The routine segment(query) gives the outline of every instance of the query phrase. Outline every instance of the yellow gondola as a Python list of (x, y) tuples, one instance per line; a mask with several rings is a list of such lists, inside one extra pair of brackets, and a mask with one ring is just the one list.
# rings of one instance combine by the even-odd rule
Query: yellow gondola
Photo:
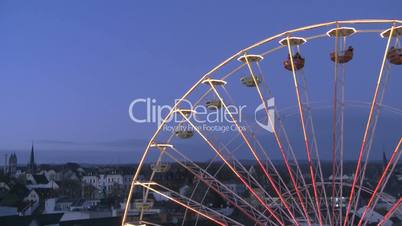
[(145, 202), (144, 203), (143, 199), (136, 199), (134, 202), (134, 208), (137, 209), (148, 209), (152, 208), (154, 204), (153, 200), (148, 200)]
[[(243, 82), (241, 83), (248, 87), (254, 87), (257, 85), (255, 84), (260, 84), (262, 80), (260, 76), (254, 76), (254, 78), (251, 75), (247, 76), (241, 77), (240, 81)], [(254, 80), (255, 78), (255, 82)]]
[(151, 168), (154, 172), (158, 173), (162, 173), (166, 172), (170, 169), (170, 165), (167, 163), (160, 163), (156, 164), (151, 164)]
[(178, 127), (175, 131), (175, 135), (180, 138), (185, 139), (191, 138), (194, 134), (194, 131), (190, 129)]
[(207, 101), (206, 103), (206, 107), (210, 110), (216, 110), (221, 108), (222, 106), (222, 104), (220, 100), (210, 100), (212, 101)]

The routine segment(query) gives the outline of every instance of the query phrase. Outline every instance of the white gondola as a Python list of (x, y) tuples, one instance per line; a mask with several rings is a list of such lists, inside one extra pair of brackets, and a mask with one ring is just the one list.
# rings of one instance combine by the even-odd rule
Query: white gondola
[(284, 46), (287, 46), (289, 42), (290, 46), (297, 45), (301, 45), (308, 41), (304, 38), (300, 37), (287, 37), (289, 38), (284, 38), (279, 41), (280, 44)]
[(207, 78), (203, 80), (202, 83), (205, 84), (210, 84), (214, 86), (221, 86), (226, 85), (227, 82), (223, 80), (217, 79), (216, 79)]
[(247, 63), (248, 61), (248, 63), (259, 62), (264, 59), (261, 55), (256, 55), (251, 54), (247, 55), (244, 55), (239, 57), (237, 60), (243, 63)]
[[(393, 34), (393, 35), (391, 36), (396, 37), (402, 36), (402, 26), (396, 26), (398, 27), (394, 27)], [(388, 38), (391, 32), (391, 28), (390, 28), (386, 30), (381, 33), (380, 36), (383, 38)]]
[(356, 33), (356, 29), (352, 27), (340, 27), (338, 28), (334, 28), (330, 30), (325, 34), (330, 37), (346, 37), (351, 35), (355, 33)]
[(125, 223), (124, 226), (148, 226), (146, 224), (138, 223)]
[(156, 172), (157, 173), (162, 173), (166, 172), (170, 169), (170, 165), (167, 163), (158, 163), (156, 164), (151, 164), (151, 167), (152, 171)]
[(178, 109), (174, 111), (180, 114), (182, 114), (186, 117), (190, 117), (189, 116), (196, 113), (194, 110), (190, 109)]
[(254, 76), (254, 79), (253, 76), (249, 75), (250, 76), (244, 76), (240, 78), (241, 83), (248, 87), (254, 87), (259, 84), (260, 84), (262, 80), (260, 76)]
[(153, 143), (149, 146), (151, 147), (161, 149), (159, 150), (163, 151), (167, 148), (173, 148), (173, 145), (165, 143)]

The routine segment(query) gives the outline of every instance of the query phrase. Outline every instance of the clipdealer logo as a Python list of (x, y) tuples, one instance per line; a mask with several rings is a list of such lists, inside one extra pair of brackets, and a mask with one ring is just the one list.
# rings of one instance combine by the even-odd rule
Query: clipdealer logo
[[(187, 109), (192, 109), (195, 114), (188, 115), (188, 119), (202, 125), (196, 127), (198, 129), (208, 131), (224, 132), (233, 131), (237, 129), (246, 130), (244, 126), (236, 127), (230, 115), (234, 116), (237, 122), (241, 123), (243, 120), (243, 114), (247, 106), (243, 105), (236, 106), (234, 105), (227, 105), (227, 111), (222, 109), (220, 110), (217, 108), (211, 110), (211, 105), (209, 107), (202, 105), (193, 106), (191, 102), (185, 99), (181, 101), (181, 106), (186, 106)], [(158, 126), (163, 122), (164, 118), (173, 108), (169, 105), (162, 105), (158, 104), (156, 99), (152, 98), (139, 98), (132, 101), (129, 106), (128, 112), (131, 120), (136, 123), (152, 123)], [(275, 103), (274, 98), (269, 98), (266, 103), (270, 119), (267, 123), (265, 123), (257, 118), (257, 113), (265, 109), (264, 104), (260, 104), (254, 111), (254, 117), (258, 126), (270, 132), (273, 132), (275, 119), (274, 106)], [(180, 114), (174, 114), (166, 121), (177, 123), (181, 126), (184, 121)], [(164, 126), (163, 129), (168, 131), (175, 129)], [(217, 125), (220, 123), (231, 123), (228, 125)], [(174, 101), (177, 103), (178, 99)]]
[[(255, 110), (254, 115), (256, 123), (262, 128), (272, 133), (274, 132), (275, 124), (275, 99), (273, 98), (271, 98), (267, 100), (265, 104), (263, 103), (260, 104)], [(268, 112), (267, 122), (265, 123), (258, 119), (257, 116), (258, 112), (262, 111), (266, 111), (265, 110), (266, 107)]]

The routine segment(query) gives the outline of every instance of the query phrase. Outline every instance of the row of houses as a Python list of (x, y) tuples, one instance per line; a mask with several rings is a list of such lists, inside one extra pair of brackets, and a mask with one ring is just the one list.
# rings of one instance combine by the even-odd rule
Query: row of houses
[(106, 174), (91, 174), (83, 176), (81, 181), (82, 181), (83, 186), (88, 185), (92, 186), (98, 190), (99, 191), (105, 192), (108, 194), (112, 192), (114, 188), (118, 187), (125, 190), (129, 188), (132, 179), (132, 175), (124, 175), (113, 172), (114, 173)]

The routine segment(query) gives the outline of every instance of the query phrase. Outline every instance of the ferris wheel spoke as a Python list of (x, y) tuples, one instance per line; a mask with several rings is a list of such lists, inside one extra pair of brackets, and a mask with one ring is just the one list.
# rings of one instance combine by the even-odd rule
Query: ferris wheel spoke
[[(320, 197), (323, 196), (324, 203), (327, 214), (327, 219), (331, 218), (330, 217), (330, 213), (327, 195), (324, 182), (324, 178), (321, 165), (321, 161), (319, 155), (319, 151), (318, 146), (315, 129), (314, 122), (311, 109), (309, 96), (307, 90), (307, 85), (305, 76), (303, 68), (301, 71), (301, 94), (301, 98), (304, 111), (304, 114), (306, 118), (307, 123), (306, 128), (307, 132), (311, 135), (308, 137), (312, 137), (310, 145), (313, 153), (314, 153), (315, 157), (316, 166), (314, 170), (316, 172), (318, 172), (318, 177), (320, 181), (321, 192)], [(297, 47), (299, 53), (301, 52), (298, 45)], [(321, 208), (321, 203), (320, 203), (319, 208)], [(322, 199), (319, 198), (319, 202)]]
[[(395, 169), (398, 164), (398, 162), (400, 155), (399, 157), (398, 155), (397, 160), (395, 160), (393, 165), (391, 167), (390, 171), (384, 180), (384, 186), (382, 186), (380, 190), (377, 192), (377, 196), (374, 199), (374, 201), (372, 205), (372, 209), (375, 209), (377, 205), (381, 197), (383, 202), (384, 201), (387, 202), (385, 198), (384, 197), (384, 190), (386, 186), (387, 185), (390, 178)], [(366, 225), (368, 221), (367, 220), (369, 219), (365, 219), (364, 225)], [(389, 202), (388, 204), (390, 204)]]
[[(208, 164), (205, 169), (206, 170), (208, 170), (219, 157), (218, 155), (215, 155), (212, 159)], [(192, 193), (191, 192), (190, 198), (193, 198), (196, 193), (196, 191), (201, 182), (199, 181), (198, 181), (195, 186)], [(225, 164), (226, 163), (222, 163), (218, 169), (216, 171), (213, 176), (216, 177), (223, 168), (224, 168)], [(184, 226), (185, 221), (187, 214), (187, 210), (186, 208), (184, 215), (182, 223), (182, 226)], [(227, 142), (227, 145), (231, 144), (236, 138), (236, 136)], [(209, 188), (208, 187), (204, 194), (203, 199), (203, 201), (206, 197), (209, 190)], [(232, 150), (232, 154), (233, 153), (239, 148), (240, 148), (240, 144), (238, 147)], [(198, 220), (198, 215), (197, 218)]]
[[(380, 84), (378, 99), (376, 103), (374, 113), (373, 112), (374, 117), (372, 125), (373, 125), (371, 130), (370, 128), (369, 134), (367, 137), (368, 143), (367, 147), (365, 151), (366, 155), (364, 163), (362, 173), (361, 171), (360, 183), (359, 181), (360, 186), (358, 187), (362, 187), (362, 186), (365, 176), (367, 166), (369, 157), (373, 143), (373, 140), (377, 126), (378, 121), (380, 116), (380, 112), (382, 109), (382, 105), (386, 88), (390, 78), (390, 69), (391, 65), (390, 64), (386, 64), (386, 68), (384, 73), (383, 78)], [(360, 192), (360, 188), (357, 192), (356, 199), (354, 207), (354, 209), (357, 209), (357, 204), (358, 206), (361, 190)], [(354, 221), (355, 215), (355, 211), (352, 216), (352, 222)]]
[[(222, 214), (188, 198), (164, 186), (154, 182), (136, 182), (136, 184), (145, 188), (177, 204), (198, 214), (215, 223), (219, 225), (225, 226), (230, 224), (231, 225), (244, 225)], [(166, 194), (166, 191), (170, 194), (168, 195)], [(161, 192), (160, 190), (165, 191), (165, 192)]]
[[(279, 189), (280, 189), (282, 194), (290, 193), (290, 190), (284, 181), (282, 177), (275, 166), (272, 162), (272, 161), (268, 155), (266, 150), (264, 148), (260, 142), (255, 136), (253, 133), (251, 136), (255, 141), (258, 147), (262, 150), (263, 150), (263, 153), (268, 163), (267, 165), (271, 166), (272, 169), (274, 173), (272, 175), (278, 178)], [(300, 214), (301, 215), (303, 215), (304, 214), (302, 210), (302, 209), (294, 196), (290, 196), (290, 200), (295, 204), (290, 206), (293, 208), (294, 206)], [(297, 211), (292, 211), (292, 212), (296, 212)]]
[[(391, 65), (388, 63), (386, 67), (383, 78), (381, 82), (381, 85), (379, 89), (378, 101), (376, 103), (374, 114), (373, 126), (369, 133), (368, 138), (368, 144), (366, 150), (365, 149), (366, 156), (363, 167), (362, 174), (361, 172), (362, 175), (360, 179), (360, 185), (359, 187), (361, 188), (364, 180), (370, 152), (373, 144), (373, 140), (377, 126), (378, 120), (379, 120), (380, 112), (382, 109), (383, 102), (385, 91), (389, 81), (390, 77), (390, 71)], [(356, 198), (355, 205), (354, 209), (357, 209), (357, 206), (359, 202), (360, 194), (360, 188), (357, 192)], [(355, 213), (357, 212), (354, 212), (352, 216), (352, 222), (354, 221)], [(399, 40), (397, 36), (396, 40), (396, 44), (397, 42), (397, 45)]]
[[(289, 175), (293, 186), (294, 187), (301, 206), (302, 206), (303, 212), (304, 212), (304, 216), (309, 226), (310, 225), (312, 224), (302, 197), (299, 191), (299, 189), (291, 168), (288, 161), (284, 150), (283, 145), (278, 135), (274, 126), (272, 126), (272, 133), (274, 134), (275, 140), (278, 145), (282, 158), (283, 159)], [(264, 99), (263, 95), (258, 85), (255, 85), (256, 89), (259, 96), (260, 100), (262, 103), (266, 114), (270, 125), (274, 125), (274, 120), (271, 116), (269, 112), (267, 104)], [(252, 78), (255, 84), (257, 84), (257, 80), (250, 63), (248, 59), (248, 55), (244, 54), (243, 56), (245, 60)]]
[(317, 192), (316, 179), (314, 171), (313, 166), (310, 149), (309, 140), (306, 129), (304, 112), (303, 109), (303, 105), (302, 105), (300, 92), (298, 82), (296, 75), (296, 70), (293, 58), (293, 55), (290, 40), (288, 35), (286, 39), (288, 50), (289, 58), (290, 60), (294, 83), (296, 92), (297, 102), (298, 102), (300, 119), (302, 127), (306, 151), (309, 165), (309, 169), (312, 183), (313, 187), (313, 191), (315, 199), (316, 210), (318, 214), (317, 219), (318, 217), (319, 224), (322, 225), (322, 220), (321, 211), (318, 194)]
[[(273, 170), (273, 176), (278, 178), (279, 187), (280, 191), (280, 193), (286, 192), (290, 193), (290, 190), (284, 181), (281, 175), (280, 175), (268, 154), (267, 150), (266, 150), (256, 136), (250, 125), (248, 124), (246, 120), (243, 120), (246, 127), (245, 131), (250, 133), (250, 136), (254, 141), (262, 152), (265, 158), (267, 163), (266, 162), (267, 167), (270, 166)], [(299, 204), (294, 198), (292, 195), (289, 200), (292, 200), (300, 214), (302, 215), (304, 214)], [(222, 88), (228, 97), (232, 104), (236, 104), (234, 100), (228, 91), (223, 85)], [(261, 76), (262, 74), (260, 70)], [(293, 207), (293, 205), (290, 206)]]
[(396, 202), (385, 215), (384, 218), (377, 224), (380, 226), (384, 225), (388, 219), (390, 219), (393, 214), (398, 210), (399, 206), (401, 206), (402, 202), (402, 197), (400, 198), (396, 201)]
[(174, 112), (174, 111), (183, 100), (194, 91), (195, 88), (208, 76), (213, 73), (221, 67), (226, 64), (234, 58), (235, 57), (233, 57), (224, 61), (202, 76), (202, 78), (195, 83), (179, 100), (175, 103), (170, 111), (162, 121), (148, 143), (146, 148), (139, 161), (137, 169), (134, 172), (127, 197), (121, 223), (121, 226), (125, 226), (127, 220), (130, 203), (132, 198), (133, 192), (135, 189), (136, 184), (135, 184), (138, 178), (140, 172), (143, 166), (151, 145), (154, 140), (160, 132), (165, 124), (166, 124), (168, 120)]
[[(279, 115), (278, 111), (276, 111), (276, 119), (279, 124), (278, 135), (279, 137), (283, 136), (286, 143), (288, 151), (290, 154), (293, 160), (293, 164), (294, 164), (296, 168), (295, 173), (297, 175), (297, 179), (302, 182), (301, 183), (302, 188), (303, 187), (307, 187), (307, 184), (297, 159), (293, 150), (293, 148), (291, 144), (283, 123), (282, 120)], [(309, 191), (307, 189), (304, 194), (305, 196), (305, 202), (306, 204), (312, 206), (314, 209), (314, 202), (312, 197)]]
[[(331, 212), (332, 210), (331, 222), (334, 226), (335, 222), (335, 197), (342, 198), (342, 195), (336, 196), (335, 180), (338, 175), (337, 173), (338, 165), (337, 154), (338, 144), (337, 139), (338, 141), (338, 114), (337, 116), (339, 106), (338, 101), (338, 89), (339, 85), (344, 85), (339, 82), (338, 73), (338, 60), (339, 44), (338, 46), (339, 38), (339, 25), (337, 25), (335, 37), (335, 46), (334, 79), (333, 112), (333, 121), (332, 146), (333, 144), (332, 151), (332, 179)], [(342, 212), (338, 213), (341, 219)], [(341, 173), (340, 178), (344, 177)]]
[[(377, 127), (378, 121), (380, 114), (381, 106), (385, 92), (385, 88), (387, 83), (388, 83), (389, 77), (389, 70), (387, 70), (384, 75), (384, 79), (383, 77), (384, 82), (382, 82), (382, 87), (376, 104), (376, 108), (373, 119), (372, 128), (369, 133), (368, 138), (367, 147), (365, 151), (365, 157), (363, 167), (361, 171), (360, 181), (359, 182), (359, 188), (361, 188), (364, 182), (364, 180), (371, 150), (374, 138), (375, 132)], [(361, 189), (358, 189), (356, 193), (356, 200), (354, 205), (354, 209), (356, 210), (358, 206), (360, 198), (361, 193)], [(356, 211), (352, 214), (351, 222), (354, 222), (354, 219), (356, 215)]]
[[(200, 104), (201, 100), (202, 102), (212, 90), (212, 88), (208, 88), (208, 90), (203, 93), (194, 103), (195, 106), (199, 104)], [(225, 74), (222, 78), (222, 81), (235, 73), (241, 69), (246, 64), (244, 64), (237, 67), (231, 71)], [(175, 136), (175, 132), (173, 130), (167, 140), (167, 144), (168, 142), (169, 144), (174, 137)], [(186, 208), (184, 215), (184, 219), (185, 219), (187, 214), (187, 210)], [(180, 121), (178, 126), (180, 126), (186, 121), (182, 121), (181, 123)], [(215, 155), (214, 159), (215, 159), (219, 156)], [(212, 160), (209, 165), (214, 161), (215, 160)], [(182, 225), (183, 226), (184, 222), (185, 221), (183, 220)]]
[[(355, 190), (355, 186), (360, 175), (362, 174), (361, 169), (361, 163), (366, 150), (366, 145), (370, 134), (370, 130), (373, 124), (373, 115), (377, 107), (378, 95), (382, 84), (382, 80), (386, 63), (387, 56), (393, 35), (395, 26), (391, 26), (390, 32), (384, 53), (380, 70), (373, 98), (371, 105), (369, 114), (362, 142), (359, 153), (358, 160), (354, 176), (350, 193), (344, 221), (344, 226), (347, 226), (349, 216), (348, 216), (351, 210), (351, 206), (353, 203)], [(358, 203), (358, 200), (354, 201)], [(353, 216), (354, 218), (354, 213)]]
[(262, 198), (258, 196), (258, 195), (247, 182), (228, 161), (220, 152), (214, 144), (196, 127), (189, 119), (185, 114), (180, 111), (179, 112), (184, 118), (191, 126), (202, 138), (224, 162), (228, 167), (239, 179), (246, 187), (250, 192), (256, 198), (259, 203), (261, 203), (271, 215), (280, 225), (284, 225), (284, 224), (270, 207), (266, 204)]
[[(238, 160), (234, 157), (234, 153), (235, 151), (243, 146), (243, 144), (239, 144), (236, 148), (229, 151), (226, 144), (222, 144), (222, 152), (228, 157), (228, 161), (232, 163), (232, 165), (243, 178), (247, 178), (247, 182), (249, 183), (252, 188), (256, 188), (259, 189), (266, 198), (266, 204), (270, 206), (274, 210), (282, 212), (279, 215), (282, 221), (285, 219), (289, 220), (287, 221), (292, 221), (291, 217), (288, 214), (283, 208), (281, 205), (276, 205), (277, 201), (273, 198), (253, 175), (250, 167), (250, 170), (246, 170), (248, 169)], [(215, 174), (215, 176), (219, 173), (219, 169)], [(224, 166), (224, 164), (221, 165)], [(265, 210), (264, 213), (266, 212)]]
[[(332, 130), (332, 175), (331, 211), (332, 213), (331, 218), (331, 222), (333, 225), (337, 224), (341, 224), (343, 215), (342, 211), (343, 201), (343, 155), (344, 147), (343, 143), (344, 139), (344, 134), (343, 132), (344, 124), (345, 86), (345, 63), (348, 62), (339, 63), (340, 51), (339, 46), (343, 47), (342, 56), (343, 58), (345, 56), (346, 44), (346, 37), (354, 33), (354, 28), (344, 27), (340, 27), (338, 23), (335, 28), (327, 32), (327, 36), (335, 36), (335, 51), (333, 52), (334, 64), (334, 74), (333, 103), (332, 107), (333, 111)], [(336, 219), (336, 209), (335, 202), (339, 202), (338, 217)], [(337, 189), (336, 180), (340, 181), (339, 189)]]
[[(148, 199), (149, 191), (149, 189), (145, 188), (144, 194), (142, 200), (142, 207), (141, 205), (139, 220), (141, 221), (143, 220), (144, 212), (144, 206)], [(163, 152), (160, 152), (157, 159), (155, 164), (157, 165), (161, 163), (163, 156)], [(151, 181), (153, 180), (155, 175), (155, 171), (153, 171), (150, 176), (149, 181)]]
[[(202, 94), (200, 98), (199, 98), (195, 101), (195, 105), (199, 104), (208, 94), (213, 89), (208, 89), (207, 91)], [(161, 151), (155, 164), (159, 164), (161, 162), (163, 155), (164, 152)], [(146, 190), (143, 199), (143, 204), (147, 201), (148, 197), (149, 190)], [(168, 138), (166, 143), (170, 143), (174, 136), (174, 132), (173, 130)], [(144, 208), (141, 208), (139, 219), (142, 220), (143, 218), (144, 212)], [(153, 171), (150, 176), (149, 182), (150, 181), (152, 181), (155, 175), (155, 172)], [(179, 125), (181, 125), (185, 122), (179, 122)], [(184, 212), (187, 212), (187, 208), (186, 211)], [(186, 216), (186, 213), (185, 214)]]
[[(269, 222), (274, 223), (272, 221), (256, 209), (249, 203), (221, 182), (213, 175), (209, 174), (206, 170), (203, 169), (174, 147), (171, 149), (185, 161), (180, 161), (166, 150), (165, 153), (169, 157), (191, 173), (199, 180), (203, 182), (206, 186), (214, 191), (233, 206), (239, 210), (245, 215), (253, 221), (261, 225), (265, 222)], [(264, 222), (261, 221), (264, 220)]]
[[(296, 179), (303, 187), (307, 187), (307, 184), (305, 180), (298, 161), (296, 157), (288, 136), (282, 119), (279, 113), (279, 110), (274, 105), (275, 119), (275, 123), (280, 125), (278, 127), (274, 127), (273, 130), (274, 135), (278, 137), (277, 140), (280, 147), (284, 147), (281, 152), (286, 166), (288, 160), (287, 160), (289, 153), (292, 161), (290, 164), (294, 164), (295, 170), (294, 173), (292, 167), (287, 168), (290, 176), (296, 174)], [(312, 208), (314, 208), (314, 202), (309, 191), (305, 191), (306, 200), (305, 202), (308, 206), (310, 201)], [(262, 85), (261, 90), (268, 92), (269, 96), (273, 96), (267, 84), (262, 79), (262, 84), (266, 86), (264, 88)], [(257, 67), (261, 75), (263, 75), (261, 68), (257, 61)], [(285, 146), (280, 142), (284, 140), (285, 142)], [(296, 186), (295, 191), (299, 185), (293, 185)], [(296, 191), (296, 196), (299, 197)], [(296, 206), (299, 206), (298, 202)], [(291, 194), (290, 192), (287, 194)], [(289, 196), (292, 197), (294, 196)]]
[[(361, 226), (365, 217), (370, 208), (374, 211), (375, 205), (373, 205), (373, 209), (371, 206), (376, 198), (377, 196), (377, 192), (386, 186), (387, 182), (386, 178), (390, 175), (392, 174), (394, 166), (396, 165), (399, 159), (401, 153), (400, 150), (400, 146), (402, 142), (402, 137), (392, 154), (386, 166), (385, 167), (383, 172), (373, 192), (365, 209), (362, 214), (358, 223), (358, 226)], [(391, 170), (388, 169), (392, 168), (391, 169)]]
[(278, 188), (275, 182), (263, 164), (260, 158), (250, 143), (250, 142), (242, 130), (242, 129), (233, 115), (230, 111), (220, 95), (212, 82), (209, 82), (209, 83), (215, 94), (221, 102), (224, 109), (230, 117), (232, 121), (235, 125), (243, 140), (246, 144), (261, 169), (269, 181), (276, 194), (278, 196), (282, 203), (288, 211), (293, 220), (296, 225), (300, 225), (299, 224), (296, 219), (293, 212), (290, 209), (288, 204), (283, 197)]
[(250, 168), (249, 170), (238, 160), (234, 157), (232, 153), (228, 152), (229, 151), (227, 147), (223, 145), (222, 150), (222, 151), (226, 151), (229, 158), (228, 159), (232, 164), (235, 169), (245, 178), (247, 178), (247, 180), (251, 187), (253, 187), (259, 189), (267, 200), (266, 199), (266, 204), (270, 206), (273, 210), (276, 210), (280, 212), (279, 216), (282, 220), (282, 221), (286, 219), (291, 223), (292, 219), (288, 212), (281, 206), (283, 205), (278, 204), (277, 201), (264, 187), (253, 175)]

